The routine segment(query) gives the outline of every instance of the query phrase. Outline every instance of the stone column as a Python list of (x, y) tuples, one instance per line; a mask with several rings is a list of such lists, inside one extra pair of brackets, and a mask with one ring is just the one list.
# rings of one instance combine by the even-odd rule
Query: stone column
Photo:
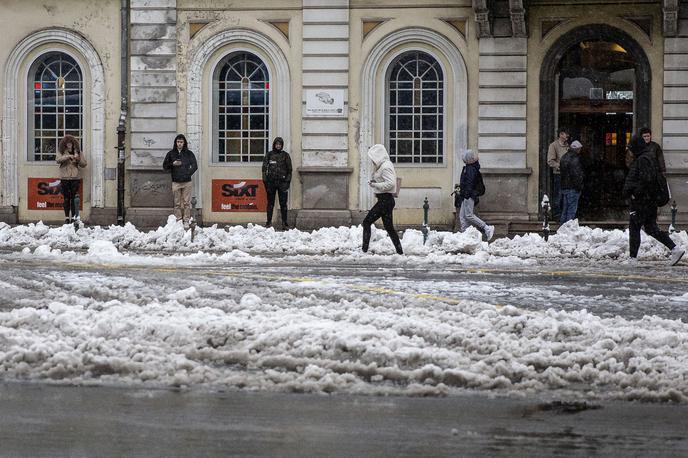
[[(150, 226), (162, 224), (173, 206), (169, 173), (162, 171), (162, 162), (167, 151), (171, 150), (176, 131), (177, 105), (176, 70), (176, 23), (177, 19), (176, 0), (131, 0), (130, 27), (130, 146), (131, 154), (128, 166), (128, 186), (130, 207), (127, 211), (127, 219), (137, 225)], [(199, 145), (189, 145), (190, 149), (197, 149)]]
[[(328, 225), (350, 224), (351, 218), (348, 204), (349, 176), (353, 170), (349, 165), (348, 122), (349, 48), (349, 0), (303, 0), (303, 60), (302, 99), (303, 103), (302, 120), (302, 165), (298, 171), (302, 184), (302, 209), (297, 216), (297, 226), (306, 228)], [(306, 112), (307, 97), (317, 95), (322, 100), (337, 99), (341, 94), (344, 103), (342, 113), (325, 116)]]
[[(681, 2), (676, 33), (675, 37), (667, 37), (664, 41), (664, 55), (663, 108), (663, 139), (655, 135), (655, 139), (662, 144), (667, 168), (667, 181), (671, 187), (673, 198), (677, 201), (680, 221), (688, 220), (688, 162), (688, 132), (685, 128), (688, 124), (688, 2)], [(668, 205), (661, 210), (664, 216), (668, 218), (670, 214)]]
[(527, 218), (527, 192), (528, 177), (531, 171), (526, 164), (527, 38), (481, 38), (479, 44), (479, 102), (478, 145), (482, 170), (488, 192), (481, 202), (485, 209), (490, 209), (493, 218)]

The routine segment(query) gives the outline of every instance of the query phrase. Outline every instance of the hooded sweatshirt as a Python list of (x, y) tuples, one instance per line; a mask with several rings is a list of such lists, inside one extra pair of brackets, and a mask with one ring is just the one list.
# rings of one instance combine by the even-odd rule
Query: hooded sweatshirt
[(394, 167), (384, 146), (380, 144), (376, 144), (368, 150), (368, 156), (371, 160), (374, 166), (371, 178), (371, 186), (376, 194), (381, 194), (388, 193), (392, 194), (396, 193), (396, 187), (397, 179)]
[[(262, 166), (262, 177), (264, 182), (289, 184), (292, 176), (292, 165), (290, 156), (284, 149), (284, 140), (280, 137), (276, 137), (273, 143), (272, 150), (265, 155)], [(282, 149), (278, 150), (275, 149), (275, 145), (279, 143), (282, 145)]]
[(472, 150), (465, 150), (462, 155), (462, 159), (465, 164), (460, 177), (460, 195), (465, 199), (471, 198), (477, 201), (479, 197), (477, 191), (476, 192), (477, 179), (480, 169), (480, 165), (478, 161), (478, 153)]

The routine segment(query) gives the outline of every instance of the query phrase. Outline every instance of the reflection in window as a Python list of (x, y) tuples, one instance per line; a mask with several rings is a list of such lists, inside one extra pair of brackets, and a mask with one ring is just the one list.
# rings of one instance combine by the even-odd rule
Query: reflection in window
[(247, 52), (238, 52), (229, 55), (218, 65), (214, 80), (214, 114), (215, 136), (213, 161), (218, 162), (261, 162), (269, 146), (269, 75), (266, 65), (256, 56)]
[(438, 62), (429, 54), (418, 51), (412, 51), (401, 55), (391, 66), (387, 81), (387, 108), (388, 128), (387, 137), (391, 162), (402, 163), (443, 163), (443, 72)]
[(29, 160), (38, 161), (54, 161), (59, 140), (68, 134), (78, 138), (83, 147), (83, 80), (81, 71), (75, 60), (65, 53), (59, 52), (52, 52), (44, 55), (32, 65), (29, 75), (29, 130), (29, 145), (33, 145), (33, 154), (29, 154)]

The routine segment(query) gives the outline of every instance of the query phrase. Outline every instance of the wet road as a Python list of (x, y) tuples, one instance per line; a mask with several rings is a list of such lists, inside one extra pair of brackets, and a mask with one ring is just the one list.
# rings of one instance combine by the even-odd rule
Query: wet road
[[(618, 316), (629, 319), (640, 319), (645, 315), (688, 322), (688, 266), (669, 268), (663, 263), (646, 263), (639, 267), (631, 267), (621, 264), (587, 264), (575, 261), (534, 266), (479, 267), (455, 265), (424, 265), (415, 267), (407, 265), (354, 264), (301, 257), (298, 262), (277, 258), (262, 264), (178, 266), (97, 266), (66, 262), (46, 264), (42, 261), (16, 260), (10, 256), (0, 260), (0, 288), (4, 283), (4, 298), (0, 300), (0, 308), (10, 308), (38, 303), (72, 294), (93, 294), (90, 284), (95, 281), (103, 285), (95, 291), (105, 300), (120, 299), (146, 301), (184, 288), (193, 282), (206, 282), (219, 288), (232, 281), (237, 293), (252, 292), (256, 286), (266, 287), (277, 294), (290, 283), (304, 287), (300, 295), (324, 295), (323, 300), (335, 301), (342, 297), (351, 297), (352, 292), (359, 295), (377, 295), (382, 294), (420, 298), (429, 296), (448, 303), (473, 300), (499, 306), (508, 305), (528, 310), (539, 311), (550, 309), (569, 311), (585, 310), (603, 318)], [(146, 287), (131, 292), (127, 287), (129, 280)], [(327, 289), (308, 287), (314, 282), (330, 284), (334, 287)], [(288, 287), (290, 293), (300, 293)]]
[(38, 385), (0, 384), (0, 454), (5, 456), (401, 456), (688, 456), (688, 411), (686, 406), (627, 403), (561, 404), (530, 399), (513, 400), (480, 396), (439, 398), (378, 397), (340, 395), (330, 396), (300, 394), (148, 390), (105, 387), (65, 387)]
[[(155, 390), (126, 387), (74, 387), (6, 382), (0, 385), (0, 456), (195, 456), (260, 455), (298, 456), (313, 455), (363, 456), (688, 456), (688, 409), (686, 405), (604, 402), (560, 404), (556, 395), (546, 394), (538, 398), (490, 398), (481, 394), (428, 398), (278, 393)], [(553, 309), (570, 311), (586, 309), (597, 316), (636, 319), (648, 314), (688, 322), (688, 270), (684, 267), (670, 269), (658, 263), (635, 268), (611, 264), (589, 265), (573, 262), (562, 265), (479, 267), (463, 266), (412, 266), (342, 263), (336, 261), (271, 259), (266, 264), (173, 266), (97, 266), (72, 262), (50, 262), (21, 259), (8, 255), (0, 259), (0, 309), (43, 307), (50, 301), (67, 301), (75, 297), (146, 304), (193, 284), (205, 302), (230, 295), (236, 302), (252, 291), (272, 302), (294, 297), (313, 297), (320, 304), (363, 298), (375, 305), (375, 297), (456, 304), (470, 300), (531, 310)]]

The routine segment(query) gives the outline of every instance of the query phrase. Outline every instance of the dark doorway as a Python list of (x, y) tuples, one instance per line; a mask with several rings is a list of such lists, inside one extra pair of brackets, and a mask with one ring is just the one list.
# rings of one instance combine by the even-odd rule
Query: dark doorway
[(608, 26), (586, 26), (572, 31), (560, 38), (548, 53), (541, 74), (541, 85), (540, 194), (552, 194), (552, 173), (546, 162), (548, 144), (554, 140), (557, 127), (566, 127), (569, 131), (572, 140), (578, 140), (584, 145), (582, 153), (586, 174), (586, 181), (579, 207), (578, 218), (588, 221), (617, 221), (626, 219), (626, 204), (620, 195), (627, 171), (625, 163), (625, 148), (634, 130), (649, 123), (650, 68), (646, 56), (638, 44), (623, 32)]

